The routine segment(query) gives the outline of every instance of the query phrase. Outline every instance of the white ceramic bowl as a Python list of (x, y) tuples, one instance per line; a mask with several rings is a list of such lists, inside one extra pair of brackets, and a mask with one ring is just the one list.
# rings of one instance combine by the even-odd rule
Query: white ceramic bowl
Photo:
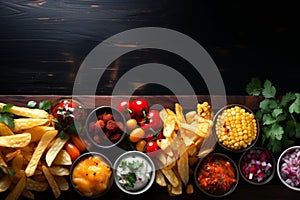
[[(300, 146), (292, 146), (283, 151), (280, 155), (277, 162), (277, 173), (279, 178), (284, 185), (293, 190), (300, 191), (300, 185), (296, 186), (293, 186), (287, 182), (287, 179), (282, 174), (281, 169), (284, 162), (285, 164), (284, 160), (289, 159), (290, 159), (290, 154), (296, 151), (298, 151), (298, 164), (295, 164), (295, 168), (296, 167), (299, 174), (298, 175), (298, 181), (300, 177), (300, 162), (299, 164), (300, 158)], [(295, 158), (291, 158), (291, 160), (295, 160)], [(291, 175), (290, 173), (289, 175)], [(295, 176), (297, 176), (296, 174)]]
[[(137, 195), (146, 192), (152, 185), (154, 181), (155, 177), (155, 166), (153, 162), (150, 157), (146, 154), (142, 152), (138, 151), (127, 151), (121, 155), (117, 158), (114, 164), (114, 179), (117, 186), (124, 192), (131, 195)], [(130, 187), (125, 187), (123, 181), (127, 181), (125, 177), (130, 173), (127, 172), (132, 172), (131, 170), (124, 172), (121, 167), (124, 160), (128, 163), (132, 163), (137, 161), (137, 159), (139, 160), (143, 160), (144, 164), (148, 164), (146, 169), (138, 168), (142, 169), (141, 176), (138, 175), (135, 170), (133, 170), (136, 175), (136, 181), (134, 185), (134, 188)], [(145, 178), (144, 176), (146, 172), (147, 174), (148, 179), (143, 179)], [(140, 184), (138, 181), (141, 180)], [(143, 177), (144, 178), (139, 178), (139, 177)]]

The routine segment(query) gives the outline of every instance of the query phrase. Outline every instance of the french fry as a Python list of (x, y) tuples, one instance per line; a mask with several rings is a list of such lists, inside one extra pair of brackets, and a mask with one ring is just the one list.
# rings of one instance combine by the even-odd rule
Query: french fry
[(197, 134), (201, 137), (206, 137), (206, 134), (210, 126), (208, 123), (203, 123), (199, 124), (201, 123), (193, 124), (181, 123), (181, 128), (188, 130)]
[(58, 185), (61, 191), (67, 191), (69, 188), (69, 184), (66, 178), (62, 176), (54, 176), (54, 178)]
[(28, 118), (17, 118), (19, 119), (14, 119), (14, 126), (13, 131), (15, 132), (19, 132), (28, 129), (38, 126), (44, 125), (48, 123), (49, 123), (49, 119), (44, 119)]
[(44, 164), (42, 167), (42, 170), (51, 188), (55, 198), (58, 198), (61, 194), (61, 192), (58, 185), (55, 180), (52, 174), (50, 173), (49, 168), (47, 168)]
[(171, 147), (171, 143), (170, 139), (166, 138), (164, 139), (159, 139), (156, 141), (158, 145), (168, 156), (172, 157), (174, 156), (174, 152), (173, 154)]
[(194, 186), (192, 184), (188, 184), (186, 188), (186, 192), (187, 194), (191, 194), (194, 193)]
[(9, 193), (5, 200), (15, 200), (19, 198), (26, 186), (26, 178), (25, 174), (22, 174), (22, 176), (11, 192)]
[(55, 166), (53, 167), (49, 167), (48, 169), (52, 175), (59, 176), (66, 176), (70, 174), (70, 171), (66, 168), (59, 166)]
[(178, 173), (181, 179), (185, 186), (187, 186), (189, 179), (189, 170), (188, 157), (188, 153), (186, 150), (180, 157), (177, 161), (177, 167)]
[(70, 156), (66, 150), (62, 149), (56, 157), (53, 162), (53, 164), (58, 165), (72, 165), (72, 161)]
[(9, 175), (5, 175), (1, 178), (0, 179), (0, 192), (4, 192), (10, 187), (11, 183), (12, 183), (10, 178)]
[(164, 124), (163, 131), (163, 135), (167, 138), (171, 138), (173, 133), (175, 129), (176, 124), (175, 117), (172, 115), (168, 115)]
[(173, 170), (174, 169), (168, 169), (162, 168), (161, 170), (164, 175), (173, 187), (177, 187), (178, 186), (180, 181), (178, 179), (176, 175)]
[(5, 155), (5, 161), (8, 162), (15, 158), (15, 157), (18, 153), (19, 155), (21, 151), (18, 149), (18, 150), (8, 153)]
[(52, 139), (56, 136), (58, 132), (57, 130), (52, 130), (54, 131), (48, 131), (43, 135), (30, 160), (30, 161), (25, 170), (26, 176), (29, 177), (33, 175), (37, 167), (39, 161), (43, 153)]
[(25, 188), (22, 192), (22, 194), (21, 195), (26, 198), (29, 199), (30, 199), (34, 200), (35, 198), (34, 194), (30, 191)]
[(1, 122), (0, 123), (0, 136), (3, 136), (14, 135), (13, 131), (5, 124)]
[(179, 103), (175, 103), (175, 110), (176, 116), (179, 122), (186, 123), (186, 120), (184, 116), (182, 107)]
[(47, 183), (49, 182), (43, 182), (34, 180), (30, 178), (27, 178), (26, 187), (27, 190), (37, 191), (38, 192), (42, 192), (47, 190), (49, 184)]
[(50, 126), (47, 126), (43, 125), (41, 126), (37, 126), (27, 129), (26, 128), (26, 132), (30, 133), (31, 135), (31, 142), (35, 142), (39, 141), (45, 132), (50, 130), (54, 130), (54, 127)]
[(23, 147), (29, 144), (29, 143), (31, 139), (31, 134), (29, 133), (21, 133), (23, 134), (18, 134), (6, 136), (0, 136), (0, 147), (10, 147), (12, 148)]
[[(32, 118), (48, 118), (49, 116), (48, 112), (45, 111), (45, 110), (34, 108), (21, 107), (17, 106), (12, 106), (8, 111), (9, 113), (20, 116)], [(7, 104), (1, 103), (0, 103), (0, 109), (4, 109), (2, 108)]]
[(5, 160), (1, 151), (0, 152), (0, 166), (8, 167), (7, 166), (7, 164)]
[(24, 161), (24, 158), (20, 150), (20, 153), (19, 153), (13, 158), (12, 163), (11, 165), (13, 170), (15, 171), (19, 171), (22, 170)]
[(186, 112), (185, 118), (186, 116), (186, 123), (191, 124), (193, 122), (194, 118), (197, 114), (197, 112), (195, 111), (191, 111), (187, 113)]
[(62, 139), (61, 137), (57, 137), (52, 145), (48, 151), (47, 151), (45, 159), (48, 167), (50, 167), (52, 163), (65, 144), (68, 141), (69, 137), (67, 136), (66, 138)]
[(156, 171), (155, 178), (156, 183), (161, 186), (167, 186), (167, 184), (164, 176), (160, 169)]

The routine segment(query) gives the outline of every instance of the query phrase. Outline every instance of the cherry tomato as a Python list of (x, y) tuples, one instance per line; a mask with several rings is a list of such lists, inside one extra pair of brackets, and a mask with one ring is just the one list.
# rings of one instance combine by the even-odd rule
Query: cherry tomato
[(66, 142), (66, 144), (64, 146), (65, 150), (67, 151), (70, 156), (72, 161), (73, 161), (80, 156), (80, 152), (78, 148), (73, 144), (70, 142)]
[(132, 130), (129, 136), (130, 141), (134, 143), (137, 142), (143, 138), (145, 134), (144, 130), (142, 128), (138, 127), (139, 128), (134, 128), (136, 129)]
[(154, 110), (150, 110), (147, 115), (147, 117), (149, 120), (150, 127), (155, 131), (161, 130), (161, 129), (163, 125), (162, 121), (160, 117), (159, 112), (160, 111), (156, 110), (152, 109)]
[(147, 142), (146, 141), (142, 139), (143, 140), (138, 141), (136, 144), (136, 150), (139, 151), (144, 151), (145, 149), (146, 144), (147, 146)]
[(123, 100), (119, 102), (118, 106), (118, 110), (123, 114), (124, 114), (125, 118), (128, 119), (131, 117), (132, 118), (133, 118), (133, 114), (131, 108), (130, 109), (131, 105), (131, 102), (127, 100)]
[(149, 106), (147, 101), (143, 99), (140, 98), (138, 99), (133, 100), (130, 107), (134, 114), (136, 118), (139, 121), (144, 118), (145, 118), (147, 114), (149, 111)]
[(159, 151), (159, 147), (156, 141), (152, 141), (148, 142), (146, 149), (146, 153), (153, 153), (157, 151), (158, 149)]
[(137, 123), (136, 119), (130, 119), (126, 121), (126, 123), (127, 131), (131, 131), (136, 128), (137, 124)]
[(52, 113), (54, 117), (58, 119), (63, 118), (64, 113), (63, 115), (62, 111), (66, 111), (67, 108), (76, 108), (80, 106), (81, 106), (78, 102), (74, 101), (73, 101), (70, 99), (64, 99), (66, 100), (62, 100), (56, 105), (55, 106), (52, 110)]
[(78, 149), (81, 153), (82, 152), (86, 150), (86, 148), (83, 142), (78, 134), (69, 134), (71, 138), (71, 139), (74, 144)]
[(150, 130), (149, 129), (151, 128), (151, 125), (148, 123), (140, 123), (141, 128), (146, 132)]
[(145, 137), (145, 140), (148, 142), (154, 140), (154, 135), (150, 132), (148, 132)]

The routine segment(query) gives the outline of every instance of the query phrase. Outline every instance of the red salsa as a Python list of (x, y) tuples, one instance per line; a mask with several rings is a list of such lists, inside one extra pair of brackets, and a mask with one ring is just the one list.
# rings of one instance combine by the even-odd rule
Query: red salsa
[(237, 182), (237, 180), (235, 176), (235, 172), (234, 168), (231, 163), (231, 162), (220, 156), (212, 156), (212, 155), (205, 158), (204, 159), (199, 169), (198, 178), (198, 182), (201, 188), (207, 192), (211, 193), (212, 194), (223, 194), (229, 191), (233, 185)]

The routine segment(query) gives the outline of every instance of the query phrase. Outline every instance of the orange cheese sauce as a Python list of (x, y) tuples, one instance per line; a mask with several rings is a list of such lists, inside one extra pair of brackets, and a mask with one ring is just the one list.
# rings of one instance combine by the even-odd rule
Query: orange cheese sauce
[(105, 191), (108, 187), (109, 182), (112, 175), (112, 171), (109, 165), (105, 162), (98, 156), (91, 156), (79, 162), (75, 168), (74, 168), (72, 176), (72, 180), (76, 188), (77, 189), (86, 196), (93, 196), (101, 193)]

